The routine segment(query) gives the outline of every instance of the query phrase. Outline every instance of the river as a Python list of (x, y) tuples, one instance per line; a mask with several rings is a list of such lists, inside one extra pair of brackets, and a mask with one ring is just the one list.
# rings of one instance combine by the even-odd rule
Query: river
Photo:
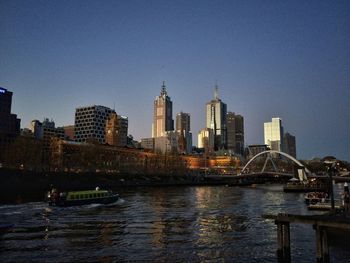
[[(9, 223), (15, 224), (13, 229), (0, 237), (0, 262), (131, 262), (138, 261), (161, 262), (276, 262), (276, 226), (273, 221), (262, 219), (261, 214), (276, 214), (281, 212), (303, 214), (318, 213), (308, 211), (303, 199), (303, 193), (284, 193), (281, 185), (263, 185), (255, 187), (236, 187), (214, 186), (190, 187), (150, 187), (118, 189), (121, 199), (113, 205), (106, 206), (98, 205), (64, 208), (49, 207), (46, 203), (33, 200), (18, 205), (8, 204), (0, 205), (0, 224)], [(291, 224), (291, 235), (292, 262), (316, 262), (315, 233), (310, 225)], [(350, 262), (350, 251), (341, 247), (330, 247), (331, 262)], [(335, 186), (336, 190), (341, 186)]]

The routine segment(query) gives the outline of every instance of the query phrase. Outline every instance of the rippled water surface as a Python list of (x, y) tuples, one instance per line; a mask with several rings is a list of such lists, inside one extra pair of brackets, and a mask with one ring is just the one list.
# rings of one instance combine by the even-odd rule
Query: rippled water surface
[[(9, 223), (15, 224), (11, 230), (0, 237), (0, 262), (74, 262), (79, 261), (90, 262), (121, 262), (126, 261), (183, 262), (276, 262), (276, 227), (273, 221), (262, 219), (261, 214), (276, 214), (280, 212), (310, 214), (303, 202), (303, 194), (283, 193), (282, 186), (273, 185), (250, 188), (226, 187), (222, 186), (210, 187), (179, 187), (118, 189), (121, 199), (114, 204), (107, 206), (95, 205), (67, 208), (53, 208), (42, 202), (31, 202), (18, 205), (0, 205), (0, 224)], [(309, 225), (292, 224), (291, 231), (292, 262), (315, 262), (316, 258), (314, 229)], [(345, 248), (331, 248), (331, 262), (350, 262), (350, 252)]]

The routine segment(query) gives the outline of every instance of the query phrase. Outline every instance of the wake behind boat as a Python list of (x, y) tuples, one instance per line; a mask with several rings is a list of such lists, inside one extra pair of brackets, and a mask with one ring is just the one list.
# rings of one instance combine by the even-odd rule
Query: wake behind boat
[(50, 206), (61, 206), (59, 207), (75, 206), (93, 204), (110, 204), (116, 202), (119, 198), (118, 194), (109, 190), (100, 190), (97, 186), (95, 190), (77, 191), (61, 192), (60, 194), (56, 189), (52, 189), (47, 196), (48, 202)]

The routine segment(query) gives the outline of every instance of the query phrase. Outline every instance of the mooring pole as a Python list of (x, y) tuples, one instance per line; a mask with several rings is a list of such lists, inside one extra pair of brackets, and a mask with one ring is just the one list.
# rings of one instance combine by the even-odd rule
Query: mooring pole
[(328, 244), (328, 240), (327, 231), (325, 227), (321, 227), (317, 225), (314, 225), (314, 228), (316, 232), (316, 247), (317, 259), (317, 263), (329, 263), (330, 261)]
[(274, 221), (277, 226), (277, 246), (278, 246), (277, 250), (277, 254), (278, 262), (281, 263), (290, 263), (291, 261), (290, 237), (290, 226), (289, 222)]

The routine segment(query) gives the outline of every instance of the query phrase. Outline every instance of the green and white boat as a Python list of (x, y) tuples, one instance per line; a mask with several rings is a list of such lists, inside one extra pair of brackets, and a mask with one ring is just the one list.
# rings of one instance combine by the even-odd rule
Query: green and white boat
[(77, 191), (61, 192), (59, 193), (56, 189), (52, 189), (47, 196), (49, 205), (52, 206), (61, 206), (59, 207), (75, 206), (93, 204), (110, 204), (115, 202), (119, 199), (119, 195), (113, 191), (107, 190), (100, 190), (98, 187), (94, 190)]

